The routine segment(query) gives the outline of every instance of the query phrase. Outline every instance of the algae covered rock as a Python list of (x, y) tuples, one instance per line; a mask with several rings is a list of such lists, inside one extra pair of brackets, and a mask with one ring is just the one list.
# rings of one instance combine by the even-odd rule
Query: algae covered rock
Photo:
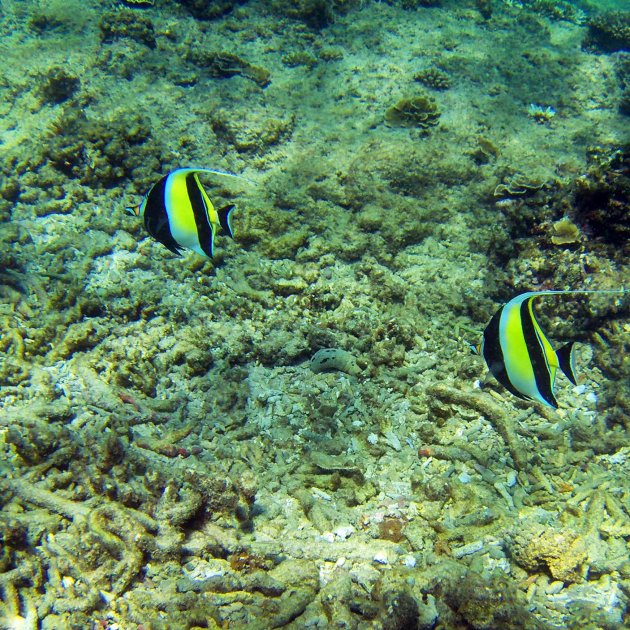
[(146, 119), (133, 112), (119, 113), (115, 120), (94, 120), (87, 117), (85, 112), (77, 107), (69, 110), (46, 146), (42, 147), (43, 156), (59, 173), (93, 187), (107, 187), (132, 176), (132, 171), (140, 164), (160, 166), (147, 152), (152, 153), (155, 158), (159, 150), (149, 140), (150, 128)]
[[(527, 602), (524, 596), (506, 577), (502, 572), (496, 572), (488, 578), (470, 570), (456, 580), (451, 577), (441, 588), (444, 592), (443, 596), (451, 609), (456, 612), (458, 621), (464, 620), (468, 625), (464, 626), (482, 630), (494, 630), (499, 628), (513, 630), (524, 628), (536, 629), (545, 627), (529, 612)], [(462, 627), (454, 624), (447, 627)]]
[(521, 566), (529, 571), (537, 571), (545, 568), (554, 579), (569, 582), (578, 582), (582, 580), (584, 575), (584, 568), (588, 559), (587, 551), (584, 538), (575, 531), (571, 529), (542, 524), (537, 522), (520, 522), (513, 530), (507, 539), (507, 547), (512, 558)]
[(587, 225), (593, 235), (611, 244), (627, 245), (630, 234), (630, 144), (616, 149), (593, 148), (589, 155), (590, 167), (586, 175), (576, 180), (574, 196), (574, 205), (576, 217), (581, 223)]
[(210, 2), (207, 0), (177, 0), (183, 6), (198, 20), (211, 20), (219, 18), (233, 10), (238, 5), (243, 3), (243, 0), (217, 0)]
[(48, 71), (40, 88), (40, 93), (43, 100), (48, 103), (55, 104), (63, 103), (72, 97), (76, 92), (80, 86), (80, 82), (79, 78), (60, 67), (53, 67)]
[(99, 23), (102, 42), (109, 43), (122, 38), (130, 39), (147, 46), (150, 48), (155, 48), (156, 44), (154, 28), (152, 21), (146, 16), (138, 12), (131, 9), (125, 9), (116, 11), (110, 11), (103, 14)]
[(205, 68), (213, 78), (228, 78), (239, 75), (252, 80), (261, 87), (266, 87), (270, 82), (270, 75), (269, 71), (262, 67), (254, 65), (235, 54), (224, 51), (209, 51), (201, 49), (194, 49), (186, 56), (190, 61), (200, 68)]
[(328, 26), (333, 22), (335, 11), (335, 4), (334, 0), (277, 0), (271, 4), (274, 12), (303, 22), (312, 29), (319, 30)]
[(259, 112), (245, 111), (239, 112), (240, 116), (235, 116), (233, 110), (220, 108), (211, 113), (210, 122), (212, 130), (220, 141), (232, 146), (240, 153), (246, 153), (262, 155), (268, 152), (272, 148), (290, 139), (295, 125), (294, 117), (279, 115), (273, 117), (273, 111)]
[(584, 48), (597, 52), (610, 53), (621, 51), (630, 51), (630, 11), (611, 11), (599, 14), (592, 18), (588, 22), (588, 32), (583, 44)]

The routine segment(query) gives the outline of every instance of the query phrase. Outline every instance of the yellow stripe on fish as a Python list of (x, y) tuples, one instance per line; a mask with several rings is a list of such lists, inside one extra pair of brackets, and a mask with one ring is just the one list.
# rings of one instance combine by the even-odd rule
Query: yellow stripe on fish
[(212, 169), (200, 168), (182, 168), (171, 172), (163, 177), (148, 191), (139, 205), (134, 208), (127, 208), (127, 211), (143, 218), (145, 226), (150, 235), (174, 253), (179, 254), (182, 249), (189, 249), (209, 258), (213, 258), (215, 234), (221, 230), (233, 239), (233, 234), (230, 221), (230, 214), (235, 205), (229, 205), (216, 210), (199, 180), (199, 173), (206, 173), (240, 179), (245, 179), (237, 175)]
[(572, 357), (573, 341), (555, 351), (537, 322), (533, 308), (533, 301), (537, 298), (550, 295), (602, 293), (628, 293), (626, 289), (619, 290), (580, 290), (528, 292), (517, 296), (501, 307), (492, 318), (484, 331), (482, 343), (474, 349), (484, 357), (490, 371), (500, 384), (518, 397), (539, 402), (557, 409), (558, 405), (554, 391), (554, 385), (558, 367), (572, 383), (576, 384)]

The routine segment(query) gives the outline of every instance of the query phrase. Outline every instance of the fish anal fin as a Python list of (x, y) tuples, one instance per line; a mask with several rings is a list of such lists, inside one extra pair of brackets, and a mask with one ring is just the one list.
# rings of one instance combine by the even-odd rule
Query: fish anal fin
[(577, 385), (577, 381), (574, 368), (573, 354), (574, 342), (570, 342), (557, 350), (556, 353), (560, 368), (572, 384)]
[(220, 226), (227, 235), (231, 238), (233, 238), (233, 234), (230, 222), (230, 214), (235, 207), (234, 203), (229, 205), (225, 206), (217, 211)]

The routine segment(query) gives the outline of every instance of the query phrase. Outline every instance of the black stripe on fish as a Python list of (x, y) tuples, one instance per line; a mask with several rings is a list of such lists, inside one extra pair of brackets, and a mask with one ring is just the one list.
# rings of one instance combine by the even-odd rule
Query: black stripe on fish
[(150, 235), (163, 244), (172, 252), (179, 255), (182, 248), (173, 237), (171, 232), (168, 214), (165, 202), (165, 192), (168, 175), (161, 179), (152, 187), (147, 196), (144, 213), (144, 223), (147, 230)]
[(543, 344), (540, 338), (534, 322), (533, 310), (530, 312), (530, 307), (533, 297), (523, 301), (520, 308), (520, 316), (521, 326), (535, 381), (537, 390), (542, 398), (555, 408), (557, 408), (558, 404), (553, 392), (553, 383), (551, 371), (545, 352)]
[(483, 355), (490, 371), (497, 381), (512, 393), (518, 397), (523, 398), (523, 396), (512, 384), (506, 370), (503, 351), (500, 341), (500, 322), (505, 306), (502, 306), (494, 315), (490, 321), (484, 332)]
[(213, 230), (209, 220), (210, 209), (207, 206), (202, 193), (202, 188), (195, 172), (186, 175), (186, 183), (188, 195), (194, 216), (199, 244), (204, 253), (211, 258), (213, 257)]

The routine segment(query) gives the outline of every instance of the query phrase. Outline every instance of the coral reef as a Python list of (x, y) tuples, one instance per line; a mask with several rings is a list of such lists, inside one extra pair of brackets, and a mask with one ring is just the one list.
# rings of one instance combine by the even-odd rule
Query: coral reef
[(542, 124), (550, 122), (556, 114), (555, 110), (549, 106), (544, 107), (536, 104), (531, 104), (528, 108), (528, 113), (537, 123)]
[(155, 6), (155, 0), (123, 0), (123, 4), (133, 8), (146, 8)]
[(553, 233), (551, 240), (554, 245), (569, 245), (579, 242), (581, 236), (579, 229), (571, 220), (564, 216), (563, 218), (553, 223), (552, 227)]
[(618, 78), (621, 90), (621, 94), (619, 104), (619, 113), (626, 115), (630, 115), (630, 53), (619, 53), (615, 62), (615, 67), (617, 78)]
[(562, 0), (523, 0), (523, 5), (542, 15), (554, 20), (565, 20), (577, 23), (582, 23), (586, 20), (586, 15), (580, 6), (575, 3)]
[[(612, 323), (608, 328), (595, 338), (594, 349), (594, 359), (607, 378), (602, 394), (602, 406), (611, 410), (606, 419), (605, 425), (600, 423), (596, 430), (605, 438), (608, 430), (616, 424), (621, 423), (628, 431), (629, 408), (628, 401), (630, 393), (630, 357), (628, 353), (629, 345), (627, 324)], [(612, 352), (612, 348), (621, 348), (621, 351)]]
[(407, 9), (415, 9), (419, 7), (440, 7), (442, 4), (442, 0), (400, 0), (400, 4), (402, 8)]
[(309, 53), (305, 51), (296, 51), (283, 56), (282, 60), (285, 65), (292, 68), (302, 66), (306, 67), (310, 69), (317, 65), (317, 59)]
[(493, 11), (493, 5), (492, 0), (476, 0), (475, 5), (480, 14), (483, 18), (483, 19), (487, 20), (491, 19)]

